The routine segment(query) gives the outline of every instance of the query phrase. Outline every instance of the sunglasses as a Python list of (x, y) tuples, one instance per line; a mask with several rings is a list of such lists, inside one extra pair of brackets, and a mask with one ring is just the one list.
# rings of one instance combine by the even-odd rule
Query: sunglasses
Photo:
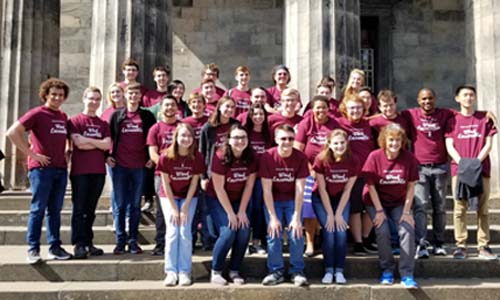
[(294, 141), (294, 137), (282, 137), (278, 139), (281, 141)]

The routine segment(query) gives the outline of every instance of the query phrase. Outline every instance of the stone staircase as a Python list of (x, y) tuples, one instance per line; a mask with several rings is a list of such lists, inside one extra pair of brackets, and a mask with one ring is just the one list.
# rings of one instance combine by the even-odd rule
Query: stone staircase
[[(197, 299), (312, 299), (448, 299), (452, 298), (475, 299), (482, 297), (489, 299), (500, 299), (500, 261), (482, 261), (476, 257), (476, 251), (472, 246), (469, 250), (470, 258), (458, 262), (450, 257), (432, 257), (427, 260), (417, 260), (415, 276), (421, 286), (420, 290), (408, 291), (396, 284), (390, 287), (378, 285), (379, 269), (377, 256), (358, 257), (348, 256), (345, 273), (349, 283), (344, 286), (319, 284), (323, 270), (322, 255), (306, 259), (306, 273), (312, 284), (308, 289), (297, 288), (288, 283), (274, 287), (264, 287), (259, 283), (266, 273), (265, 256), (257, 255), (246, 256), (242, 272), (248, 278), (249, 284), (242, 286), (215, 287), (209, 284), (211, 253), (197, 250), (193, 258), (193, 276), (195, 285), (185, 288), (163, 288), (163, 258), (150, 256), (149, 252), (154, 247), (154, 217), (150, 214), (143, 214), (140, 227), (140, 243), (145, 251), (142, 255), (113, 255), (114, 237), (111, 214), (109, 210), (109, 199), (101, 198), (95, 223), (95, 243), (105, 250), (106, 255), (85, 260), (48, 261), (32, 266), (25, 263), (26, 251), (25, 238), (30, 194), (18, 192), (8, 192), (0, 195), (0, 299)], [(500, 253), (500, 201), (495, 199), (492, 203), (490, 217), (493, 252)], [(72, 250), (69, 240), (70, 234), (69, 226), (71, 203), (70, 198), (66, 197), (62, 220), (61, 237), (67, 250)], [(453, 236), (452, 227), (448, 226), (446, 232), (447, 246), (452, 247)], [(470, 244), (474, 245), (476, 232), (475, 226), (470, 225)], [(475, 224), (475, 215), (469, 212), (469, 224)], [(48, 250), (47, 246), (42, 246), (42, 257), (46, 257)], [(451, 224), (451, 210), (447, 210), (447, 224)]]

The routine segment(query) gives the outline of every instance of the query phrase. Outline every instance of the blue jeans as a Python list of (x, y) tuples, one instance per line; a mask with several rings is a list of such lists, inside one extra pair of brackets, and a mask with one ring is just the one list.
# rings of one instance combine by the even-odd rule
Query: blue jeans
[(446, 192), (448, 177), (448, 164), (441, 164), (439, 165), (431, 166), (419, 165), (419, 179), (415, 187), (415, 194), (413, 206), (415, 223), (415, 236), (417, 244), (422, 244), (426, 238), (427, 234), (427, 207), (430, 200), (433, 210), (432, 217), (432, 233), (433, 237), (432, 244), (440, 247), (444, 242), (444, 235), (446, 222), (445, 209)]
[(249, 217), (251, 225), (252, 231), (252, 238), (255, 240), (261, 240), (265, 239), (266, 233), (266, 224), (264, 214), (264, 206), (262, 186), (260, 178), (257, 178), (255, 182), (252, 194), (250, 203), (252, 208)]
[(138, 231), (138, 227), (141, 215), (140, 206), (140, 202), (143, 190), (144, 170), (143, 168), (126, 168), (117, 164), (113, 169), (112, 173), (112, 177), (114, 193), (114, 198), (112, 203), (113, 209), (113, 214), (116, 224), (116, 244), (123, 247), (127, 242), (127, 234), (125, 230), (125, 222), (127, 206), (130, 206), (129, 227), (129, 232), (128, 243), (137, 242)]
[(27, 228), (27, 242), (29, 246), (29, 250), (39, 250), (43, 218), (46, 212), (46, 232), (47, 240), (51, 248), (61, 245), (60, 234), (61, 217), (60, 213), (63, 205), (67, 182), (67, 170), (60, 168), (34, 168), (29, 173), (29, 177), (32, 193), (32, 197), (30, 211)]
[[(347, 246), (347, 235), (346, 231), (336, 231), (330, 232), (326, 230), (325, 226), (327, 218), (327, 213), (319, 196), (313, 193), (312, 200), (313, 208), (322, 228), (323, 244), (323, 251), (325, 270), (327, 272), (333, 273), (334, 268), (336, 272), (343, 272), (345, 265)], [(335, 215), (342, 193), (337, 194), (337, 195), (330, 197), (330, 204)], [(343, 219), (348, 223), (350, 208), (350, 204), (348, 201), (342, 213)]]
[[(169, 272), (173, 272), (177, 273), (181, 272), (186, 273), (191, 273), (192, 269), (192, 238), (191, 227), (197, 204), (197, 198), (192, 198), (188, 211), (188, 219), (186, 224), (179, 226), (170, 223), (172, 212), (172, 208), (169, 202), (166, 198), (161, 198), (160, 201), (161, 208), (164, 214), (166, 227), (165, 240), (165, 273)], [(176, 199), (175, 202), (179, 211), (180, 211), (186, 199)]]
[[(214, 198), (207, 195), (206, 199), (210, 214), (211, 215), (219, 234), (214, 246), (213, 252), (212, 269), (215, 271), (222, 271), (226, 257), (230, 249), (232, 249), (230, 263), (230, 271), (239, 271), (250, 237), (250, 227), (242, 228), (235, 230), (230, 229), (227, 214), (217, 198)], [(233, 201), (231, 204), (234, 212), (237, 213), (240, 206), (241, 201)], [(247, 215), (250, 210), (247, 206)]]
[[(294, 212), (294, 200), (288, 200), (284, 201), (274, 201), (273, 205), (277, 216), (282, 226), (282, 231), (280, 232), (278, 237), (272, 238), (268, 235), (267, 237), (268, 249), (267, 265), (269, 272), (273, 273), (278, 271), (283, 272), (285, 267), (283, 256), (283, 229), (288, 226), (292, 219)], [(303, 256), (304, 246), (304, 237), (298, 238), (293, 236), (292, 232), (287, 230), (289, 246), (290, 260), (290, 273), (293, 274), (302, 272), (304, 268), (304, 260)], [(266, 221), (269, 224), (270, 217), (267, 209), (264, 209)], [(302, 216), (302, 212), (298, 213)]]
[[(403, 206), (399, 206), (397, 207), (383, 207), (386, 219), (379, 228), (375, 228), (377, 239), (378, 251), (380, 263), (383, 272), (389, 272), (394, 273), (396, 265), (396, 263), (392, 254), (391, 239), (391, 234), (388, 220), (392, 219), (398, 230), (400, 251), (399, 266), (399, 272), (401, 277), (408, 276), (413, 276), (414, 270), (415, 242), (414, 244), (415, 232), (414, 227), (405, 222), (400, 224), (399, 221), (403, 212)], [(372, 220), (375, 218), (376, 210), (374, 206), (367, 206), (366, 209)]]
[(193, 241), (193, 246), (197, 240), (197, 227), (201, 222), (201, 229), (200, 234), (203, 247), (210, 248), (216, 239), (218, 235), (216, 231), (211, 217), (209, 214), (208, 208), (206, 202), (206, 193), (200, 188), (198, 192), (198, 202), (192, 227)]

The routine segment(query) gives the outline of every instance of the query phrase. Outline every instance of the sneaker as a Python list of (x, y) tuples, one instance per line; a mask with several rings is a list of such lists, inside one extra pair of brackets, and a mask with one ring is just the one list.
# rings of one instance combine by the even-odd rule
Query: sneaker
[(104, 254), (104, 253), (103, 249), (95, 247), (96, 246), (92, 245), (88, 247), (87, 250), (90, 256), (100, 256)]
[(229, 273), (229, 277), (234, 284), (239, 285), (245, 284), (245, 279), (242, 277), (240, 275), (238, 271), (230, 271)]
[(141, 209), (141, 212), (151, 212), (153, 209), (153, 205), (152, 200), (147, 200), (149, 201), (145, 201), (145, 202)]
[(414, 279), (413, 276), (404, 276), (401, 280), (401, 285), (407, 289), (418, 289), (418, 285)]
[(26, 259), (28, 263), (33, 265), (34, 264), (40, 263), (42, 260), (40, 255), (40, 251), (35, 249), (33, 249), (28, 251), (27, 257)]
[(364, 248), (367, 253), (372, 254), (376, 254), (378, 253), (378, 249), (376, 246), (376, 244), (372, 243), (369, 238), (363, 238), (363, 242), (362, 243)]
[(292, 274), (291, 279), (295, 286), (298, 287), (302, 287), (310, 285), (307, 279), (303, 273), (294, 273), (296, 274)]
[(353, 254), (356, 256), (366, 256), (367, 254), (367, 253), (362, 243), (355, 243), (353, 246)]
[(251, 245), (250, 244), (247, 248), (245, 255), (246, 253), (246, 255), (250, 255), (256, 253), (255, 246)]
[(281, 283), (284, 282), (284, 277), (282, 273), (278, 271), (269, 274), (263, 279), (262, 284), (266, 286), (272, 285), (276, 285)]
[(81, 246), (75, 246), (74, 249), (74, 256), (72, 256), (76, 259), (85, 259), (87, 258), (89, 254), (86, 248), (87, 247)]
[(143, 253), (143, 251), (141, 247), (136, 243), (138, 242), (130, 242), (128, 245), (128, 249), (129, 253), (134, 254), (139, 254)]
[(446, 256), (447, 254), (446, 249), (442, 246), (434, 246), (433, 250), (433, 254), (437, 256)]
[(304, 254), (305, 257), (309, 257), (310, 259), (310, 257), (314, 257), (314, 253), (315, 255), (314, 251), (305, 251)]
[(60, 260), (67, 260), (73, 257), (60, 246), (55, 246), (50, 249), (49, 250), (48, 257), (49, 259)]
[(184, 272), (180, 272), (178, 277), (178, 282), (180, 286), (188, 286), (192, 284), (191, 274)]
[(415, 259), (428, 259), (430, 255), (426, 245), (424, 244), (420, 244), (419, 246), (418, 244), (415, 255)]
[(335, 282), (338, 284), (345, 284), (347, 283), (346, 278), (345, 278), (343, 273), (341, 272), (336, 272), (335, 275)]
[(380, 279), (380, 284), (385, 285), (392, 285), (394, 282), (394, 278), (392, 273), (387, 271), (384, 271)]
[(114, 249), (113, 248), (113, 253), (114, 255), (118, 255), (125, 254), (125, 246), (120, 245), (116, 245)]
[(160, 244), (157, 244), (154, 248), (151, 253), (152, 256), (163, 256), (164, 254), (164, 250), (165, 246)]
[(227, 285), (227, 280), (222, 276), (222, 272), (220, 272), (212, 270), (211, 279), (211, 283), (217, 285), (222, 286)]
[(177, 279), (177, 274), (174, 272), (167, 272), (167, 275), (165, 279), (164, 280), (164, 285), (167, 286), (175, 286), (177, 283), (178, 277)]
[(259, 245), (255, 245), (253, 246), (256, 253), (261, 255), (266, 254), (266, 249), (263, 247)]
[(453, 258), (456, 259), (465, 259), (467, 257), (467, 253), (465, 248), (461, 247), (458, 247), (453, 253)]
[(478, 257), (487, 260), (494, 260), (498, 259), (498, 256), (492, 252), (491, 248), (487, 246), (483, 246), (479, 248), (479, 252)]
[(332, 284), (333, 282), (333, 273), (331, 272), (326, 272), (321, 280), (321, 283), (324, 284)]

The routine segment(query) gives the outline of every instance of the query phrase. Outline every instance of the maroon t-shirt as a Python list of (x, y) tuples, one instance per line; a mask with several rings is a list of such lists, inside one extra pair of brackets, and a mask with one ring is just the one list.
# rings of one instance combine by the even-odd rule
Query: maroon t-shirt
[(235, 108), (233, 116), (237, 118), (240, 114), (248, 111), (251, 105), (251, 90), (246, 91), (242, 91), (237, 88), (233, 88), (225, 92), (224, 96), (230, 96), (235, 102)]
[(438, 108), (430, 115), (425, 115), (420, 108), (412, 108), (401, 112), (402, 116), (407, 119), (410, 126), (410, 132), (409, 136), (413, 143), (415, 156), (419, 162), (419, 164), (442, 164), (447, 162), (447, 154), (444, 139), (446, 127), (449, 119), (454, 115), (453, 110)]
[(247, 125), (246, 124), (247, 119), (248, 115), (248, 111), (246, 111), (241, 113), (236, 117), (236, 121), (237, 119), (241, 124), (243, 126)]
[[(175, 199), (186, 198), (191, 180), (194, 175), (199, 175), (205, 172), (204, 160), (202, 156), (199, 152), (196, 152), (194, 159), (190, 159), (186, 156), (178, 156), (174, 159), (169, 159), (165, 154), (161, 154), (158, 165), (158, 170), (168, 174), (170, 181), (170, 185)], [(166, 197), (163, 183), (160, 189), (160, 197)]]
[(272, 145), (271, 141), (266, 142), (263, 134), (264, 133), (260, 132), (253, 131), (249, 133), (249, 142), (254, 152), (257, 156), (259, 156), (265, 152), (268, 149), (272, 147)]
[[(497, 133), (497, 129), (493, 127), (492, 122), (489, 122), (485, 112), (477, 111), (471, 116), (465, 116), (460, 113), (458, 113), (448, 121), (447, 128), (446, 138), (452, 138), (455, 148), (461, 157), (466, 158), (477, 158), (481, 150), (485, 145), (487, 137), (495, 135)], [(490, 177), (491, 165), (489, 155), (482, 161), (482, 175), (485, 177)], [(451, 166), (451, 172), (452, 176), (456, 176), (458, 171), (458, 164), (452, 159)]]
[[(60, 110), (54, 111), (43, 105), (41, 105), (30, 110), (18, 120), (27, 131), (31, 131), (30, 138), (31, 143), (30, 147), (33, 152), (50, 157), (50, 161), (47, 167), (60, 168), (67, 168), (65, 157), (66, 140), (68, 135), (67, 130), (67, 115)], [(40, 163), (28, 157), (28, 170), (41, 167)]]
[[(317, 174), (321, 174), (324, 176), (326, 187), (327, 192), (329, 196), (334, 196), (343, 191), (346, 184), (349, 179), (354, 176), (357, 176), (360, 168), (359, 162), (352, 156), (343, 161), (337, 162), (333, 161), (329, 163), (316, 158), (313, 165), (313, 169)], [(318, 193), (318, 185), (316, 180), (313, 188), (313, 192)]]
[[(217, 86), (215, 87), (216, 91), (214, 96), (214, 100), (217, 101), (223, 96), (226, 91), (226, 90)], [(198, 87), (192, 90), (191, 94), (196, 93), (200, 93), (201, 95), (201, 87)]]
[(216, 127), (215, 132), (215, 138), (216, 136), (215, 145), (214, 143), (216, 149), (217, 148), (221, 147), (224, 143), (227, 137), (229, 130), (232, 125), (231, 123), (226, 123), (228, 124), (222, 124)]
[(268, 117), (268, 123), (271, 135), (274, 141), (274, 132), (276, 128), (283, 124), (287, 124), (295, 128), (297, 124), (301, 122), (303, 118), (299, 115), (295, 115), (294, 117), (290, 118), (288, 118), (279, 113), (275, 113), (277, 114), (273, 114)]
[(272, 108), (277, 109), (281, 106), (281, 92), (276, 86), (272, 86), (272, 87), (267, 88), (268, 95), (267, 100), (268, 103)]
[(104, 110), (100, 116), (101, 120), (102, 120), (109, 124), (110, 122), (111, 116), (116, 110), (116, 108), (112, 106)]
[[(212, 174), (215, 173), (219, 175), (223, 175), (225, 178), (224, 188), (231, 202), (232, 201), (241, 201), (245, 185), (250, 175), (257, 172), (257, 164), (255, 160), (253, 160), (247, 165), (243, 164), (241, 160), (238, 159), (233, 162), (231, 166), (225, 165), (223, 163), (223, 155), (222, 151), (217, 151), (212, 160), (211, 170)], [(207, 194), (216, 199), (217, 197), (212, 178), (210, 178), (207, 189)], [(218, 189), (223, 187), (217, 187)]]
[(349, 144), (353, 154), (359, 162), (364, 162), (372, 150), (375, 149), (375, 141), (372, 135), (371, 126), (370, 128), (369, 122), (363, 119), (357, 123), (353, 123), (343, 117), (337, 119), (341, 128), (348, 133)]
[(339, 128), (339, 124), (335, 119), (329, 118), (327, 122), (323, 124), (318, 124), (320, 123), (314, 121), (314, 117), (312, 116), (309, 118), (304, 119), (298, 124), (296, 137), (296, 141), (301, 143), (305, 145), (304, 151), (303, 151), (306, 156), (311, 164), (313, 163), (316, 157), (322, 149), (327, 140), (327, 138), (331, 131), (336, 128)]
[[(105, 165), (105, 157), (104, 150), (97, 149), (87, 150), (81, 150), (74, 144), (71, 160), (71, 175), (92, 174), (106, 174)], [(69, 134), (79, 134), (85, 137), (96, 139), (103, 139), (110, 136), (109, 124), (98, 117), (91, 117), (82, 113), (81, 113), (71, 118), (68, 122), (68, 128)]]
[(160, 92), (156, 90), (149, 90), (143, 95), (142, 100), (142, 106), (146, 107), (150, 107), (160, 102), (167, 93), (166, 91), (164, 92)]
[(396, 114), (398, 115), (393, 119), (388, 119), (384, 116), (383, 115), (379, 115), (379, 116), (369, 120), (369, 123), (372, 128), (379, 134), (381, 132), (382, 128), (392, 123), (395, 123), (401, 126), (402, 130), (403, 128), (408, 137), (410, 125), (408, 124), (408, 120), (400, 114)]
[(169, 147), (173, 142), (173, 138), (174, 132), (177, 126), (181, 122), (177, 121), (171, 124), (169, 124), (163, 121), (159, 121), (159, 122), (153, 125), (149, 130), (146, 142), (147, 146), (157, 146), (159, 151), (161, 151)]
[(208, 102), (206, 104), (205, 111), (204, 115), (209, 117), (210, 116), (215, 113), (218, 100), (214, 100), (216, 101)]
[(413, 154), (406, 150), (402, 150), (397, 158), (393, 160), (388, 159), (383, 149), (377, 149), (370, 153), (362, 169), (362, 174), (366, 181), (363, 191), (363, 202), (369, 206), (374, 206), (368, 192), (368, 185), (373, 185), (377, 191), (380, 200), (383, 207), (395, 207), (403, 205), (406, 199), (407, 190), (409, 182), (417, 181), (419, 179), (418, 168), (418, 163)]
[(200, 118), (195, 118), (192, 116), (190, 116), (185, 118), (180, 122), (185, 123), (191, 125), (191, 126), (194, 130), (195, 134), (195, 139), (198, 144), (199, 142), (201, 131), (201, 129), (206, 122), (208, 121), (208, 117), (207, 116), (203, 116)]
[(299, 151), (300, 150), (293, 149), (292, 154), (286, 158), (279, 156), (277, 147), (273, 147), (262, 154), (260, 159), (258, 176), (262, 178), (271, 179), (272, 181), (272, 192), (274, 201), (278, 201), (295, 200), (295, 183), (296, 179), (303, 179), (310, 175), (309, 172), (306, 155)]
[(138, 112), (127, 112), (126, 117), (122, 122), (120, 128), (120, 137), (115, 156), (118, 164), (123, 167), (130, 168), (142, 168), (145, 166), (147, 155), (146, 156), (145, 144), (142, 121)]

